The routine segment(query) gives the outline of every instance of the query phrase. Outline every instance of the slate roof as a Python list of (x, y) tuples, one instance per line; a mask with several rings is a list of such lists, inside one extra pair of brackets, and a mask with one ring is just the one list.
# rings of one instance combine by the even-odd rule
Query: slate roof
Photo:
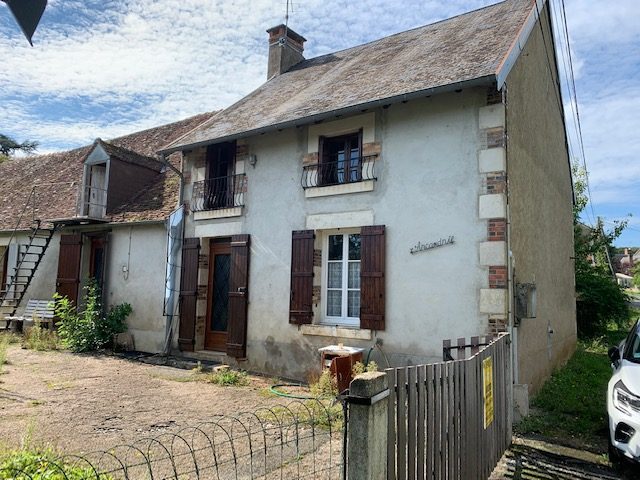
[[(74, 150), (27, 157), (15, 158), (0, 164), (0, 231), (9, 231), (15, 228), (22, 212), (25, 212), (20, 225), (22, 229), (29, 228), (34, 217), (45, 220), (74, 217), (76, 213), (77, 192), (82, 180), (84, 160), (94, 146), (88, 145)], [(158, 172), (147, 188), (111, 212), (110, 220), (117, 223), (143, 221), (162, 221), (178, 205), (179, 179), (171, 169), (164, 170), (155, 158), (157, 150), (163, 145), (183, 135), (212, 116), (214, 112), (207, 112), (176, 122), (105, 141), (99, 140), (109, 153), (124, 161), (142, 163)], [(174, 154), (167, 159), (179, 168), (180, 154)], [(35, 212), (32, 198), (27, 209), (24, 208), (35, 185)]]
[(404, 96), (420, 92), (426, 95), (450, 86), (481, 79), (495, 79), (500, 68), (506, 60), (534, 6), (533, 0), (509, 0), (452, 18), (387, 37), (362, 45), (315, 58), (304, 60), (285, 73), (271, 79), (256, 90), (172, 144), (168, 144), (163, 150), (167, 152), (228, 139), (316, 120), (329, 113), (341, 113), (357, 107), (364, 108), (402, 100)]
[(100, 144), (101, 146), (110, 157), (119, 159), (124, 162), (143, 167), (159, 172), (163, 171), (163, 163), (158, 159), (142, 155), (134, 151), (126, 149), (104, 141), (98, 137), (93, 145)]

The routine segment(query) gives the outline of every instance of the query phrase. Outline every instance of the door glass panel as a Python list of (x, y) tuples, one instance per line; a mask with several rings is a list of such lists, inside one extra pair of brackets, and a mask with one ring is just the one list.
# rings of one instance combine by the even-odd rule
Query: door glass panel
[(229, 286), (230, 258), (230, 254), (216, 254), (214, 261), (214, 269), (213, 302), (211, 320), (211, 330), (226, 332), (228, 324), (228, 298)]
[(330, 235), (329, 238), (329, 260), (342, 260), (343, 256), (343, 235)]
[(328, 262), (328, 288), (342, 288), (342, 263), (334, 262)]
[(360, 291), (348, 291), (348, 317), (360, 317)]
[(360, 289), (360, 262), (349, 262), (348, 269), (348, 289)]
[(350, 234), (349, 237), (349, 260), (360, 260), (360, 248), (361, 242), (359, 234)]
[(342, 317), (342, 290), (327, 290), (327, 315), (334, 317)]

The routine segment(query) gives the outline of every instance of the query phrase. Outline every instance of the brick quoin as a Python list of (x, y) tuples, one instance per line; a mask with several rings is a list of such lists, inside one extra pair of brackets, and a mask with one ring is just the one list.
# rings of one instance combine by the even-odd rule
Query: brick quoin
[(503, 266), (489, 266), (489, 287), (503, 289), (507, 287), (507, 267)]
[(506, 219), (490, 219), (488, 222), (488, 229), (487, 236), (489, 241), (502, 241), (506, 240)]
[(504, 193), (506, 190), (506, 175), (488, 175), (486, 181), (486, 189), (488, 194), (499, 193)]

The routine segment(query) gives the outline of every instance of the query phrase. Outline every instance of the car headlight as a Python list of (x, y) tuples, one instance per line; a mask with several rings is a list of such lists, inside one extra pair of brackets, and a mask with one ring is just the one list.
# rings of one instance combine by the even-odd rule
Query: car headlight
[(622, 381), (618, 381), (614, 386), (613, 391), (613, 405), (619, 410), (629, 415), (630, 415), (634, 412), (640, 412), (640, 397), (637, 396), (629, 391)]

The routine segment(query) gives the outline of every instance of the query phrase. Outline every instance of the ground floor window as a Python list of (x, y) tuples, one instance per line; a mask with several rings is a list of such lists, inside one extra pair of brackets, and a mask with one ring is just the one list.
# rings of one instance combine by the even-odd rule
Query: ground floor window
[(357, 230), (344, 233), (340, 232), (326, 234), (325, 247), (326, 269), (324, 268), (323, 282), (325, 287), (324, 318), (324, 323), (359, 326), (360, 308), (360, 270), (361, 248), (360, 234)]

